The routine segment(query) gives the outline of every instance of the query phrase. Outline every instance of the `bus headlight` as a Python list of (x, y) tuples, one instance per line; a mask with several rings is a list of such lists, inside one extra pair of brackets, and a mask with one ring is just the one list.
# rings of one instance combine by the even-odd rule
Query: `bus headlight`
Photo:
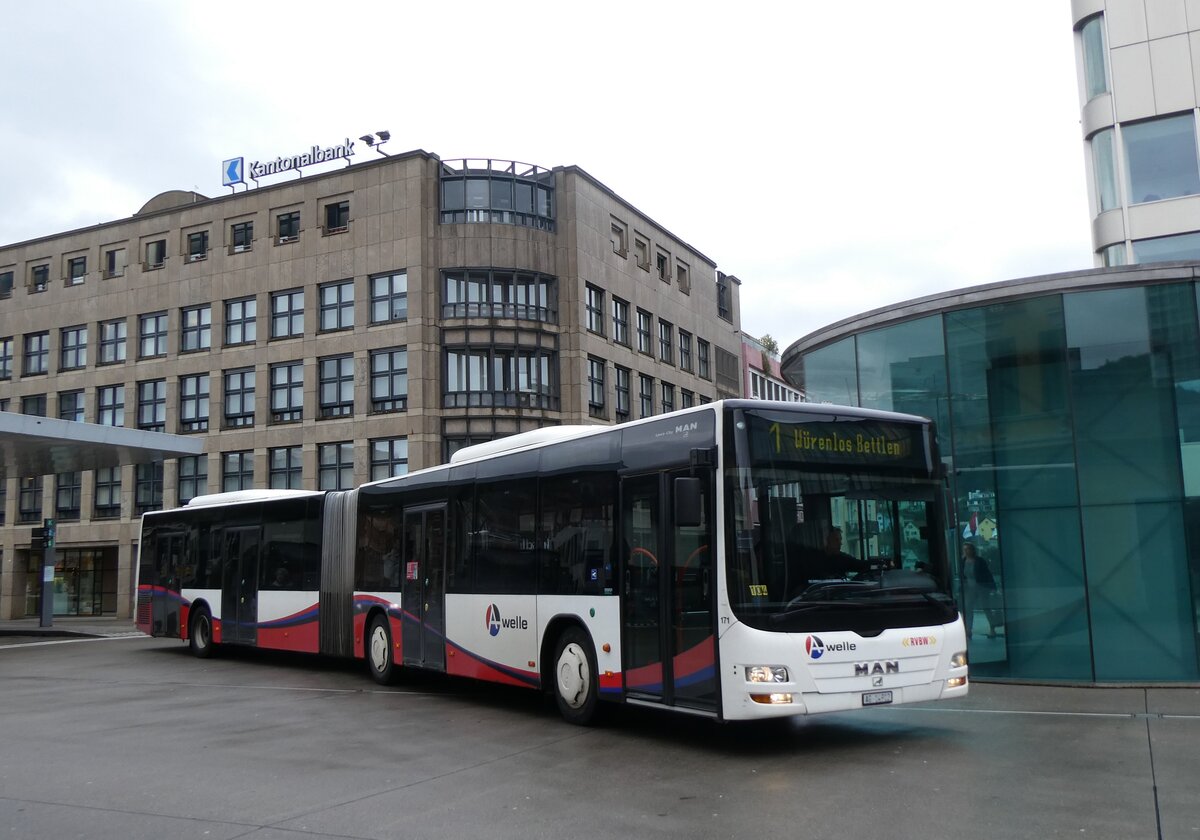
[(784, 683), (789, 681), (788, 671), (785, 667), (775, 666), (745, 666), (745, 673), (746, 681), (752, 683)]
[(962, 651), (952, 655), (950, 662), (950, 667), (966, 667), (968, 664), (968, 655), (966, 651)]

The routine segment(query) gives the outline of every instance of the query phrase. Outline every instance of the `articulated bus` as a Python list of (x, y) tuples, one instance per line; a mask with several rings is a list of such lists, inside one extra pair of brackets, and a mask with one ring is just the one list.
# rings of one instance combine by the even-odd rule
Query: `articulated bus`
[(569, 722), (588, 724), (606, 701), (660, 707), (727, 720), (756, 719), (960, 697), (968, 691), (965, 631), (951, 592), (942, 473), (931, 421), (913, 416), (825, 405), (729, 400), (611, 427), (553, 427), (464, 448), (448, 464), (344, 491), (247, 491), (198, 497), (179, 509), (145, 514), (141, 534), (137, 622), (147, 635), (181, 637), (200, 658), (227, 644), (362, 658), (372, 678), (385, 685), (408, 667), (546, 690)]

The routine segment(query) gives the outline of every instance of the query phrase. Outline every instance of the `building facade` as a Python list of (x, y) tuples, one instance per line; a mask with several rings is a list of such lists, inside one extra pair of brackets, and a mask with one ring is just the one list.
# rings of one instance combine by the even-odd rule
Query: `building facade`
[(960, 558), (956, 584), (968, 629), (972, 674), (999, 678), (1076, 681), (1193, 681), (1200, 678), (1200, 311), (1200, 263), (1097, 270), (1024, 279), (926, 297), (838, 322), (793, 343), (783, 355), (783, 373), (812, 400), (915, 413), (936, 419), (951, 506), (947, 548)]
[(31, 549), (32, 529), (47, 517), (58, 520), (55, 614), (130, 614), (140, 513), (207, 493), (252, 488), (340, 489), (443, 462), (461, 446), (547, 425), (620, 422), (740, 393), (739, 288), (708, 259), (577, 167), (547, 169), (506, 161), (446, 161), (420, 150), (212, 199), (193, 193), (163, 192), (130, 218), (0, 247), (0, 410), (204, 437), (205, 455), (150, 465), (44, 476), (8, 476), (0, 485), (0, 619), (37, 613), (41, 554)]
[(1200, 259), (1200, 157), (1198, 153), (1197, 108), (1200, 98), (1200, 4), (1192, 0), (1072, 0), (1083, 132), (1095, 259), (1097, 267)]
[(800, 402), (804, 400), (803, 394), (783, 380), (778, 352), (767, 348), (760, 340), (743, 332), (741, 337), (742, 343), (742, 368), (743, 396), (752, 399)]

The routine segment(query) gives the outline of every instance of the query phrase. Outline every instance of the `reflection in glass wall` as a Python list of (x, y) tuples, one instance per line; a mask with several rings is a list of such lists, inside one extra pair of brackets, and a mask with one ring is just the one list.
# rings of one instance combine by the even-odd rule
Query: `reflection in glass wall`
[(946, 365), (941, 315), (930, 317), (860, 334), (857, 338), (858, 376), (862, 407), (901, 412), (932, 418), (937, 424), (943, 456), (950, 452), (948, 435), (949, 419), (946, 395)]
[[(958, 506), (960, 540), (973, 546), (996, 585), (995, 599), (1003, 605), (1003, 627), (987, 625), (988, 638), (974, 634), (970, 654), (980, 673), (1044, 678), (1088, 680), (1092, 678), (1076, 495), (1073, 445), (1068, 412), (1060, 297), (1044, 297), (946, 314), (947, 351), (954, 444), (954, 490)], [(967, 581), (967, 594), (972, 584), (986, 586), (986, 580)]]
[(858, 405), (858, 387), (855, 354), (855, 339), (851, 337), (807, 355), (803, 361), (802, 388), (810, 401), (846, 405)]

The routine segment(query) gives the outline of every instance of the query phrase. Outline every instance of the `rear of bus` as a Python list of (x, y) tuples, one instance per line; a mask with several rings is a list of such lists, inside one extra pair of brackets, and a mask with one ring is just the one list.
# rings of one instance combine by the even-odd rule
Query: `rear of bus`
[(726, 719), (751, 719), (946, 699), (967, 694), (967, 650), (963, 623), (952, 597), (942, 473), (931, 423), (923, 418), (831, 406), (742, 403), (732, 404), (725, 423), (726, 601), (722, 606), (721, 642), (723, 713)]

